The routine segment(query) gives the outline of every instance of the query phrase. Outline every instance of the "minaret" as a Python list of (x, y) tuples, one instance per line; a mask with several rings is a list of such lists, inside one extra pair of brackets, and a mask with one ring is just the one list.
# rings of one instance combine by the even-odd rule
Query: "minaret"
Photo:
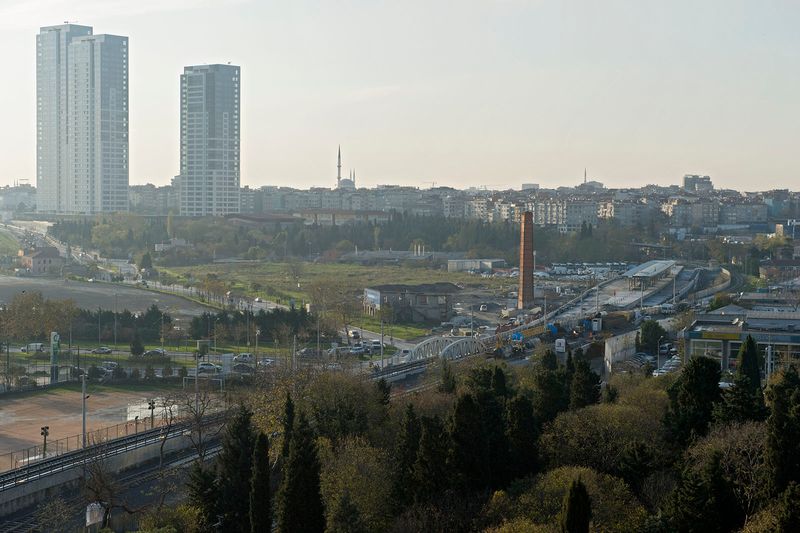
[(337, 167), (337, 185), (338, 187), (340, 180), (341, 182), (341, 148), (339, 144), (338, 154)]
[(585, 167), (584, 174), (584, 185), (587, 181), (587, 171)]
[(355, 169), (353, 169), (352, 177), (352, 181), (354, 189), (356, 188), (355, 186), (356, 180), (356, 176)]

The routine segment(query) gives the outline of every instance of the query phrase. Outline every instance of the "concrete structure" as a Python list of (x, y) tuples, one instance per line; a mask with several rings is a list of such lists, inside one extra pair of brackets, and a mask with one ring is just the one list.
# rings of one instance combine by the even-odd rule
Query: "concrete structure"
[(390, 308), (395, 321), (428, 322), (442, 322), (447, 321), (454, 315), (453, 306), (454, 294), (461, 290), (455, 284), (444, 282), (416, 285), (404, 285), (396, 284), (382, 285), (365, 288), (363, 298), (364, 312), (372, 316), (379, 316), (382, 309)]
[(719, 360), (722, 370), (734, 371), (736, 367), (738, 351), (748, 335), (752, 336), (758, 345), (759, 353), (763, 356), (771, 351), (775, 365), (783, 365), (800, 360), (800, 313), (776, 313), (751, 310), (739, 315), (727, 314), (722, 315), (706, 314), (699, 316), (691, 326), (684, 331), (687, 357), (706, 356)]
[(468, 271), (491, 272), (496, 268), (506, 268), (506, 261), (503, 259), (496, 259), (460, 259), (448, 260), (447, 265), (448, 272), (463, 272)]
[(214, 64), (185, 67), (181, 76), (180, 147), (180, 214), (187, 216), (225, 215), (239, 212), (240, 208), (240, 66)]
[(27, 250), (21, 251), (19, 256), (20, 264), (32, 274), (37, 275), (41, 275), (46, 274), (55, 270), (60, 270), (64, 265), (65, 261), (60, 255), (58, 249), (54, 247), (41, 247)]
[(534, 256), (533, 252), (534, 248), (533, 235), (533, 214), (529, 211), (522, 214), (520, 229), (520, 251), (519, 274), (519, 284), (517, 308), (521, 310), (533, 307), (534, 301)]
[(92, 35), (92, 27), (64, 24), (41, 28), (37, 38), (37, 206), (38, 212), (64, 214), (88, 214), (128, 210), (128, 37), (108, 35)]
[(629, 289), (646, 288), (653, 286), (659, 280), (668, 276), (675, 265), (675, 261), (669, 260), (653, 260), (634, 267), (623, 274), (623, 276), (629, 279)]

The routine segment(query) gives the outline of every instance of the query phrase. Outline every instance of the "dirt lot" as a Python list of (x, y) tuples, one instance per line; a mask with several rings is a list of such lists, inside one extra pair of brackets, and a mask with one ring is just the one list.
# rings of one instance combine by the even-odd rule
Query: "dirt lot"
[[(54, 389), (29, 393), (23, 395), (0, 398), (0, 455), (42, 443), (40, 432), (42, 426), (49, 426), (48, 448), (54, 440), (81, 434), (81, 394), (79, 390)], [(163, 395), (163, 391), (143, 388), (132, 391), (90, 386), (88, 390), (87, 409), (87, 431), (115, 425), (126, 421), (129, 408), (145, 403), (148, 399)]]

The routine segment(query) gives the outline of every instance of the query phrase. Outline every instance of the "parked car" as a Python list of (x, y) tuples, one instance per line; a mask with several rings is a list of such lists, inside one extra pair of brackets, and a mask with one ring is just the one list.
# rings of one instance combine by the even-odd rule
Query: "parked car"
[(114, 351), (108, 347), (102, 346), (103, 347), (99, 347), (92, 350), (91, 351), (92, 354), (101, 354), (106, 355), (110, 354)]
[(386, 346), (382, 344), (380, 340), (375, 339), (371, 341), (370, 346), (370, 347), (373, 353), (380, 353), (381, 348)]
[(154, 349), (144, 352), (143, 356), (146, 357), (164, 357), (167, 355), (165, 351), (161, 349)]
[(350, 330), (349, 334), (352, 339), (357, 341), (361, 339), (361, 335), (360, 335), (359, 331), (355, 330)]
[(253, 353), (240, 353), (240, 354), (234, 357), (233, 360), (236, 363), (252, 363), (254, 362), (254, 358), (252, 354)]
[(256, 302), (261, 303), (263, 302), (263, 299), (259, 297), (257, 297), (253, 300)]
[(263, 358), (258, 361), (258, 366), (262, 367), (266, 367), (270, 366), (274, 364), (274, 359), (268, 358)]
[(488, 306), (485, 304), (481, 304), (479, 308), (479, 311), (484, 312), (488, 310)]
[(241, 374), (253, 374), (256, 370), (251, 366), (244, 363), (239, 363), (234, 365), (231, 369), (234, 372)]
[(100, 368), (106, 372), (108, 373), (111, 372), (119, 366), (120, 365), (116, 362), (112, 361), (106, 361), (101, 364)]
[(359, 343), (354, 345), (350, 348), (349, 353), (352, 355), (362, 355), (366, 353), (366, 351), (363, 345)]
[(206, 362), (201, 362), (198, 366), (198, 373), (202, 374), (207, 373), (217, 373), (221, 372), (222, 368), (218, 365), (212, 363)]

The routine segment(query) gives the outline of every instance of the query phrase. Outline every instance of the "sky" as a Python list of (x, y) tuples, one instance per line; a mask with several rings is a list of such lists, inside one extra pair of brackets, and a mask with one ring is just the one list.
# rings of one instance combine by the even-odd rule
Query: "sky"
[(68, 21), (94, 27), (94, 34), (109, 33), (130, 37), (130, 183), (167, 184), (179, 169), (179, 76), (185, 65), (230, 62), (242, 67), (242, 185), (334, 186), (337, 145), (342, 145), (344, 174), (354, 167), (358, 186), (392, 185), (515, 188), (526, 182), (548, 187), (577, 184), (584, 174), (611, 187), (679, 183), (684, 173), (710, 174), (716, 186), (743, 190), (800, 189), (800, 31), (800, 1), (692, 0), (393, 0), (287, 1), (259, 0), (0, 0), (0, 51), (3, 61), (0, 101), (0, 186), (24, 177), (35, 183), (35, 37), (39, 27)]

